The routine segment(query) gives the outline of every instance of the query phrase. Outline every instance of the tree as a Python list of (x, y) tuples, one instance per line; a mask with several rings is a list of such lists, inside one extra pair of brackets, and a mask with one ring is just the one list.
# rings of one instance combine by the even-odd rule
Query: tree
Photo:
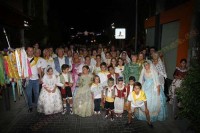
[(193, 129), (198, 132), (199, 131), (200, 131), (200, 110), (200, 61), (199, 54), (200, 56), (199, 52), (198, 55), (196, 59), (192, 59), (191, 61), (191, 65), (187, 75), (182, 84), (178, 92), (178, 99), (181, 101), (182, 105), (183, 108), (180, 110), (179, 115), (184, 117), (190, 120), (192, 129)]

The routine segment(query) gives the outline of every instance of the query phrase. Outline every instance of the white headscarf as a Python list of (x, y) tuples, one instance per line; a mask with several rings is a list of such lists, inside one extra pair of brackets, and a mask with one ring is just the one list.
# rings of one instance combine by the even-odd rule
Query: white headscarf
[(128, 56), (128, 55), (126, 51), (122, 51), (120, 55), (121, 59), (122, 57), (122, 53), (126, 53), (126, 59), (129, 64), (131, 61), (129, 57)]
[[(158, 76), (158, 73), (156, 69), (152, 63), (152, 62), (148, 60), (147, 62), (150, 66), (150, 69), (152, 76), (155, 87), (154, 86), (154, 91), (157, 91), (157, 86), (161, 85), (160, 84)], [(146, 68), (145, 70), (144, 65), (147, 63), (144, 63), (143, 68), (140, 75), (139, 81), (142, 85), (144, 81), (144, 75), (146, 72)]]
[(165, 81), (164, 82), (164, 78), (167, 78), (166, 70), (164, 65), (160, 58), (158, 58), (158, 63), (155, 65), (154, 66), (156, 69), (158, 73), (160, 83), (163, 85), (164, 85)]

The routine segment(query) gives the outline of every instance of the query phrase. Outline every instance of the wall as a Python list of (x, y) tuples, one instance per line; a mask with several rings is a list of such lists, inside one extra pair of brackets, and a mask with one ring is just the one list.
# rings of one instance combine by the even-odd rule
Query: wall
[[(178, 37), (177, 55), (176, 61), (176, 65), (178, 65), (180, 60), (183, 58), (188, 58), (189, 40), (188, 36), (186, 36), (190, 33), (193, 15), (194, 0), (191, 0), (183, 4), (169, 10), (161, 12), (160, 15), (160, 24), (164, 24), (169, 23), (175, 21), (179, 21), (180, 23)], [(151, 27), (155, 27), (155, 16), (153, 16), (151, 17), (145, 21), (145, 28), (147, 29)]]

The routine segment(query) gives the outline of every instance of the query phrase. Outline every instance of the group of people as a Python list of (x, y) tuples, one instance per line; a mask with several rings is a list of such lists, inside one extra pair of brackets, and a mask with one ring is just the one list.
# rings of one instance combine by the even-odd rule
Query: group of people
[[(164, 84), (167, 77), (165, 69), (163, 57), (161, 53), (155, 51), (155, 48), (151, 48), (149, 52), (146, 48), (137, 53), (116, 50), (115, 46), (107, 47), (100, 45), (95, 49), (87, 50), (87, 48), (75, 49), (73, 45), (69, 47), (55, 49), (56, 54), (54, 53), (53, 48), (45, 48), (43, 51), (43, 56), (42, 58), (38, 43), (33, 46), (27, 47), (26, 51), (31, 68), (32, 76), (26, 81), (26, 94), (27, 92), (29, 111), (31, 112), (36, 105), (38, 112), (48, 115), (61, 112), (60, 113), (64, 114), (69, 110), (70, 114), (75, 114), (84, 117), (101, 114), (101, 110), (103, 107), (106, 111), (105, 118), (110, 118), (112, 122), (115, 117), (121, 117), (126, 109), (128, 112), (128, 124), (130, 124), (133, 117), (136, 117), (140, 120), (147, 120), (148, 125), (152, 126), (151, 122), (158, 121), (164, 121), (167, 117), (166, 97), (164, 93)], [(180, 72), (184, 71), (182, 67), (176, 70), (175, 76), (181, 80)], [(32, 92), (33, 90), (35, 104), (33, 104), (32, 97)], [(170, 94), (171, 98), (175, 95), (174, 90)], [(186, 64), (186, 59), (180, 62), (184, 61)], [(40, 91), (40, 83), (42, 85)]]

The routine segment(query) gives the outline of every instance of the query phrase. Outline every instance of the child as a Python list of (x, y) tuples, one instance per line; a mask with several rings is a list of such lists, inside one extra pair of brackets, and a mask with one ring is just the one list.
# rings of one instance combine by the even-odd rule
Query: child
[(127, 87), (127, 96), (129, 96), (129, 95), (133, 90), (135, 81), (135, 77), (134, 76), (130, 76), (129, 79), (129, 83)]
[(106, 53), (105, 58), (104, 62), (105, 61), (107, 66), (110, 66), (111, 64), (111, 57), (110, 52), (104, 52)]
[(113, 66), (112, 65), (108, 67), (108, 69), (110, 73), (110, 74), (107, 75), (107, 78), (111, 78), (111, 76), (114, 80), (114, 84), (117, 84), (117, 79), (119, 78), (119, 74), (114, 72), (116, 71), (115, 70)]
[(109, 114), (109, 111), (111, 111), (111, 121), (115, 120), (114, 119), (114, 103), (115, 93), (114, 84), (114, 80), (113, 78), (109, 78), (108, 81), (108, 86), (104, 91), (104, 96), (105, 106), (104, 106), (106, 110), (106, 113), (105, 118), (107, 118)]
[(114, 108), (115, 106), (114, 112), (116, 113), (116, 117), (122, 117), (122, 114), (124, 110), (124, 100), (126, 96), (126, 88), (124, 84), (123, 79), (124, 78), (120, 77), (119, 76), (117, 85), (115, 85), (115, 95)]
[(107, 67), (105, 62), (102, 62), (100, 66), (101, 68), (101, 70), (98, 74), (99, 78), (100, 76), (100, 81), (102, 86), (105, 87), (107, 86), (107, 79), (108, 81), (107, 75), (110, 73), (107, 71)]
[(58, 113), (63, 111), (62, 103), (62, 99), (61, 98), (59, 88), (58, 90), (57, 86), (61, 86), (61, 85), (57, 80), (56, 76), (53, 74), (53, 70), (52, 67), (47, 67), (46, 71), (47, 71), (42, 80), (43, 80), (42, 88), (39, 96), (37, 110), (39, 111), (37, 112), (44, 113), (46, 115), (48, 115)]
[(72, 109), (72, 105), (73, 103), (72, 98), (72, 94), (71, 87), (73, 86), (73, 82), (71, 73), (69, 71), (70, 67), (68, 66), (70, 65), (64, 64), (61, 66), (62, 72), (62, 73), (59, 78), (60, 78), (60, 82), (64, 85), (63, 86), (61, 89), (63, 101), (63, 107), (64, 109), (62, 113), (63, 115), (65, 114), (67, 110), (66, 101), (67, 100), (70, 106), (70, 114), (73, 114)]
[(135, 77), (134, 76), (130, 76), (129, 79), (129, 83), (126, 87), (127, 90), (126, 91), (127, 95), (126, 96), (124, 109), (128, 111), (128, 97), (130, 93), (132, 93), (134, 86), (135, 81)]
[(134, 85), (134, 91), (131, 92), (128, 97), (129, 105), (128, 119), (128, 123), (125, 125), (128, 126), (132, 123), (131, 122), (132, 113), (134, 113), (136, 108), (138, 108), (142, 110), (144, 113), (145, 111), (147, 122), (147, 123), (150, 127), (154, 127), (153, 126), (150, 121), (150, 117), (148, 108), (147, 107), (147, 101), (146, 96), (144, 91), (140, 89), (142, 88), (141, 83), (137, 82), (135, 82)]
[(91, 87), (92, 96), (94, 100), (94, 114), (101, 114), (100, 111), (100, 106), (102, 95), (103, 88), (101, 84), (100, 85), (100, 80), (99, 76), (96, 75), (94, 78), (94, 82)]

